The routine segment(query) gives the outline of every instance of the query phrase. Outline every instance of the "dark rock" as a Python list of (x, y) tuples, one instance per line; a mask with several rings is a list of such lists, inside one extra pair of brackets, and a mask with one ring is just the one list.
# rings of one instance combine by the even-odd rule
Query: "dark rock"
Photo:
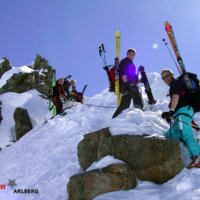
[(103, 129), (97, 132), (95, 132), (84, 135), (84, 140), (81, 141), (78, 145), (78, 154), (79, 162), (84, 171), (85, 170), (94, 162), (101, 159), (101, 157), (97, 158), (100, 144), (104, 139), (105, 137), (109, 137), (109, 139), (111, 135), (108, 128), (104, 129)]
[(14, 113), (15, 127), (16, 135), (16, 139), (18, 140), (22, 137), (28, 132), (32, 129), (32, 126), (30, 118), (26, 109), (20, 108), (19, 107), (17, 108), (16, 109)]
[(2, 94), (8, 92), (22, 93), (32, 89), (36, 88), (37, 84), (38, 84), (37, 79), (39, 78), (35, 78), (39, 75), (35, 72), (33, 73), (23, 73), (13, 74), (13, 76), (9, 79), (7, 81), (5, 85), (1, 88), (0, 89), (0, 94)]
[(0, 78), (1, 78), (3, 74), (11, 69), (12, 69), (12, 68), (8, 59), (7, 58), (3, 58), (4, 61), (0, 63)]
[(96, 170), (89, 171), (82, 174), (75, 175), (71, 177), (67, 187), (69, 194), (69, 200), (90, 200), (101, 194), (121, 190), (127, 190), (132, 189), (136, 187), (136, 177), (134, 171), (130, 169), (127, 165), (123, 164), (113, 164), (104, 168)]
[(52, 71), (52, 67), (50, 65), (49, 67), (48, 60), (44, 58), (43, 58), (39, 55), (37, 53), (36, 58), (34, 64), (34, 69), (38, 72), (43, 73), (41, 74), (44, 74), (39, 76), (39, 80), (40, 84), (38, 84), (37, 90), (41, 93), (47, 95), (48, 95), (50, 86), (51, 86), (52, 77), (53, 75)]
[(179, 144), (177, 141), (164, 139), (141, 136), (131, 135), (122, 135), (112, 136), (107, 128), (102, 130), (85, 135), (83, 140), (78, 144), (78, 156), (79, 162), (81, 167), (85, 170), (95, 161), (97, 161), (104, 157), (108, 155), (113, 155), (114, 157), (123, 161), (134, 170), (136, 171), (137, 177), (141, 180), (151, 181), (160, 184), (166, 182), (178, 174), (184, 167), (181, 158), (181, 154)]
[(26, 92), (32, 89), (35, 89), (46, 96), (49, 94), (49, 90), (51, 85), (52, 75), (52, 67), (48, 65), (48, 60), (47, 60), (39, 55), (37, 55), (35, 60), (34, 67), (34, 71), (31, 73), (23, 73), (13, 74), (13, 75), (6, 83), (1, 89), (0, 87), (0, 94), (7, 93), (5, 92), (10, 92), (21, 93)]

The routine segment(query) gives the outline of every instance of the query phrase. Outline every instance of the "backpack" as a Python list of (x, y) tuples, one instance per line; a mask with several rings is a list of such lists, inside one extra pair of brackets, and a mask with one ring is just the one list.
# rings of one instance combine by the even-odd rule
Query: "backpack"
[[(110, 92), (115, 92), (115, 66), (114, 66), (111, 68), (110, 69), (106, 66), (105, 68), (104, 66), (104, 70), (106, 70), (108, 77), (110, 86), (109, 89)], [(120, 77), (119, 84), (120, 89), (121, 88), (121, 84), (122, 84), (121, 78)], [(120, 90), (121, 92), (121, 89)]]
[(114, 66), (110, 69), (109, 74), (111, 80), (111, 84), (112, 92), (115, 92), (115, 66)]
[[(186, 89), (186, 93), (189, 103), (189, 105), (193, 107), (195, 113), (196, 112), (200, 112), (200, 84), (199, 79), (198, 79), (196, 74), (188, 72), (187, 73), (187, 74), (190, 80), (191, 86), (192, 84), (192, 89), (190, 90)], [(183, 78), (183, 75), (182, 75), (177, 78), (182, 81), (183, 81), (184, 84), (187, 89), (185, 82)]]

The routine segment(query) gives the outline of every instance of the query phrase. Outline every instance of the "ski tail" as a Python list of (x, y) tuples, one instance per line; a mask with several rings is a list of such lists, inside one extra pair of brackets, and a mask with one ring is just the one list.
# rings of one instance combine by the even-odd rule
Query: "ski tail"
[(192, 86), (189, 78), (187, 74), (185, 66), (181, 57), (180, 52), (178, 48), (174, 32), (173, 31), (171, 24), (169, 22), (165, 22), (165, 29), (169, 38), (174, 51), (178, 62), (184, 79), (186, 86), (188, 90), (192, 90)]
[(147, 77), (146, 74), (144, 67), (145, 66), (141, 66), (138, 68), (138, 72), (140, 72), (142, 78), (141, 79), (144, 85), (146, 94), (147, 94), (148, 99), (148, 103), (151, 105), (156, 103), (156, 100), (154, 99), (152, 91)]
[(81, 93), (83, 96), (88, 85), (86, 84), (83, 89)]

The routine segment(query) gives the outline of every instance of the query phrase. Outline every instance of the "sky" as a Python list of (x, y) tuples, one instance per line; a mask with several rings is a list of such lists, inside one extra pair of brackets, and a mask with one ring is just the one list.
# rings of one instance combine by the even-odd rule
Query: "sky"
[(136, 66), (143, 65), (147, 72), (160, 72), (165, 68), (171, 68), (177, 76), (178, 71), (165, 45), (162, 41), (163, 36), (169, 44), (170, 51), (173, 51), (164, 28), (165, 21), (169, 21), (173, 28), (181, 55), (188, 71), (200, 74), (198, 54), (200, 51), (200, 25), (199, 27), (200, 16), (199, 12), (200, 4), (200, 0), (111, 0), (0, 0), (0, 22), (1, 26), (0, 41), (0, 59), (6, 56), (14, 67), (18, 67), (29, 64), (35, 60), (36, 54), (39, 54), (47, 59), (50, 65), (56, 68), (57, 78), (65, 77), (70, 74), (77, 82), (77, 90), (81, 91), (85, 84), (89, 84), (88, 85), (85, 95), (90, 97), (102, 91), (109, 86), (107, 75), (103, 69), (103, 63), (102, 59), (99, 55), (98, 48), (102, 43), (105, 45), (106, 51), (107, 64), (114, 64), (114, 59), (116, 55), (115, 34), (117, 30), (121, 32), (121, 59), (125, 57), (128, 48), (135, 48), (137, 52), (134, 62)]

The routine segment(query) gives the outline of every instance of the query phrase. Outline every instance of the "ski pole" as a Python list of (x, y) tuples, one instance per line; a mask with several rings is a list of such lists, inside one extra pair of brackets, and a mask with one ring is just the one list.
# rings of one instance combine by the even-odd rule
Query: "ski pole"
[(191, 126), (195, 128), (199, 129), (200, 127), (189, 123), (183, 121), (178, 119), (174, 118), (175, 121), (178, 121)]
[(180, 74), (181, 75), (180, 69), (179, 68), (170, 50), (168, 46), (168, 44), (165, 39), (164, 37), (162, 40), (167, 48), (169, 53), (170, 53), (171, 56)]
[(66, 81), (72, 77), (73, 76), (69, 75), (65, 78), (64, 77), (64, 81)]
[(102, 53), (102, 48), (103, 47), (99, 46), (99, 52), (100, 58)]
[(103, 60), (104, 64), (104, 66), (107, 66), (106, 57), (105, 53), (106, 54), (105, 48), (103, 43), (101, 46), (101, 56)]
[(170, 122), (170, 138), (172, 138), (172, 129), (171, 131), (172, 126), (172, 122)]

